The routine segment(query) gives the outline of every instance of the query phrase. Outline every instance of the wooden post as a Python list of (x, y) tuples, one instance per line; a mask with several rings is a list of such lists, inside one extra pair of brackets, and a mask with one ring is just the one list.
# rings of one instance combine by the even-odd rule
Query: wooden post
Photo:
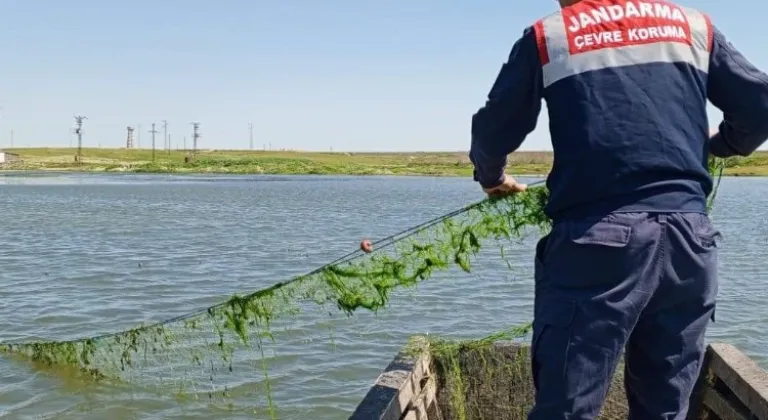
[(382, 373), (352, 415), (348, 420), (433, 420), (428, 417), (428, 410), (434, 410), (436, 403), (436, 384), (435, 379), (431, 374), (431, 359), (427, 351), (414, 355), (402, 350)]
[(707, 350), (706, 362), (702, 370), (700, 379), (706, 386), (696, 396), (700, 404), (699, 411), (701, 416), (706, 414), (708, 419), (735, 420), (768, 420), (768, 374), (751, 359), (732, 345), (724, 343), (712, 343)]

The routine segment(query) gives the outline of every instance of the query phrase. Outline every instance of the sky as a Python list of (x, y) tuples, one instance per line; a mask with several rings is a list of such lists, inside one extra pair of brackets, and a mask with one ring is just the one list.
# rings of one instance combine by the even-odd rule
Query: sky
[[(66, 0), (0, 0), (0, 147), (67, 147), (78, 143), (73, 131), (75, 115), (84, 115), (83, 144), (88, 147), (125, 147), (127, 126), (135, 126), (140, 147), (151, 147), (151, 123), (156, 123), (158, 149), (163, 147), (162, 120), (166, 120), (172, 148), (191, 146), (192, 122), (200, 122), (200, 148), (250, 149), (250, 123), (255, 148), (349, 151), (463, 151), (469, 148), (471, 115), (483, 104), (498, 71), (525, 27), (559, 8), (556, 0), (348, 0), (140, 0), (126, 1)], [(768, 54), (764, 39), (764, 16), (768, 15), (768, 2), (737, 0), (690, 0), (679, 3), (707, 12), (726, 37), (759, 68), (768, 70)], [(535, 131), (527, 138), (520, 150), (551, 150), (545, 108)], [(710, 106), (710, 124), (717, 125), (721, 113)]]

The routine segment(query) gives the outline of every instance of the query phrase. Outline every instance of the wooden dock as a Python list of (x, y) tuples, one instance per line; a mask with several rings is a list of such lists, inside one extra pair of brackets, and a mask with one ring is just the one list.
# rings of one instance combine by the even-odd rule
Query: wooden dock
[[(525, 419), (533, 401), (533, 389), (530, 375), (528, 346), (507, 342), (499, 342), (481, 349), (475, 348), (460, 352), (457, 365), (449, 366), (426, 351), (417, 354), (403, 350), (384, 370), (348, 420), (478, 420), (482, 419), (509, 420)], [(768, 374), (751, 359), (732, 345), (724, 343), (714, 343), (708, 346), (704, 367), (692, 399), (688, 420), (768, 420)], [(623, 369), (618, 369), (600, 418), (606, 420), (626, 419), (627, 409), (623, 385)], [(458, 367), (462, 379), (453, 383), (445, 372)], [(457, 399), (456, 392), (464, 394)]]

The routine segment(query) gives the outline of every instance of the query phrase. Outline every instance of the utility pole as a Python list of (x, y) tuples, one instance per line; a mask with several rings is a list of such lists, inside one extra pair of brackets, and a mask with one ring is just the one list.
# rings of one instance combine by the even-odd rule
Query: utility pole
[(155, 151), (156, 149), (155, 136), (158, 132), (155, 128), (155, 123), (152, 123), (151, 127), (153, 128), (148, 132), (152, 134), (152, 160), (154, 163), (155, 159)]
[(198, 140), (200, 137), (199, 131), (198, 133), (200, 123), (196, 122), (192, 122), (193, 130), (193, 155), (196, 155), (197, 149)]
[(251, 122), (249, 125), (249, 130), (250, 146), (250, 150), (253, 150), (254, 148), (253, 129), (253, 125)]
[(185, 153), (187, 149), (187, 143), (186, 136), (184, 136), (183, 139), (183, 149)]
[(163, 125), (164, 143), (164, 150), (167, 150), (169, 154), (170, 152), (170, 145), (168, 141), (167, 130), (167, 125), (168, 125), (166, 120), (162, 120)]
[(127, 134), (126, 149), (130, 149), (134, 148), (134, 128), (130, 126), (127, 126)]
[(78, 148), (77, 155), (75, 161), (80, 163), (82, 159), (82, 128), (83, 120), (87, 119), (87, 117), (78, 115), (74, 117), (76, 122), (76, 127), (75, 132), (78, 137)]

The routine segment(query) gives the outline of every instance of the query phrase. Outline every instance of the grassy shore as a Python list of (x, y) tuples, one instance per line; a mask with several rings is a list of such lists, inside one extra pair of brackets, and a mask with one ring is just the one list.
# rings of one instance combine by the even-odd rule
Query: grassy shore
[[(0, 170), (25, 171), (135, 172), (148, 173), (220, 173), (243, 174), (306, 174), (470, 176), (473, 171), (466, 152), (367, 153), (274, 151), (211, 150), (199, 151), (193, 158), (191, 153), (182, 151), (156, 151), (154, 162), (151, 150), (94, 148), (83, 149), (81, 162), (75, 162), (76, 149), (64, 148), (21, 148), (4, 150), (19, 155), (20, 161), (0, 165)], [(549, 172), (552, 162), (552, 152), (517, 152), (510, 155), (509, 173), (519, 175), (544, 175)], [(729, 159), (725, 174), (735, 176), (768, 176), (768, 152), (759, 152), (748, 158)]]

